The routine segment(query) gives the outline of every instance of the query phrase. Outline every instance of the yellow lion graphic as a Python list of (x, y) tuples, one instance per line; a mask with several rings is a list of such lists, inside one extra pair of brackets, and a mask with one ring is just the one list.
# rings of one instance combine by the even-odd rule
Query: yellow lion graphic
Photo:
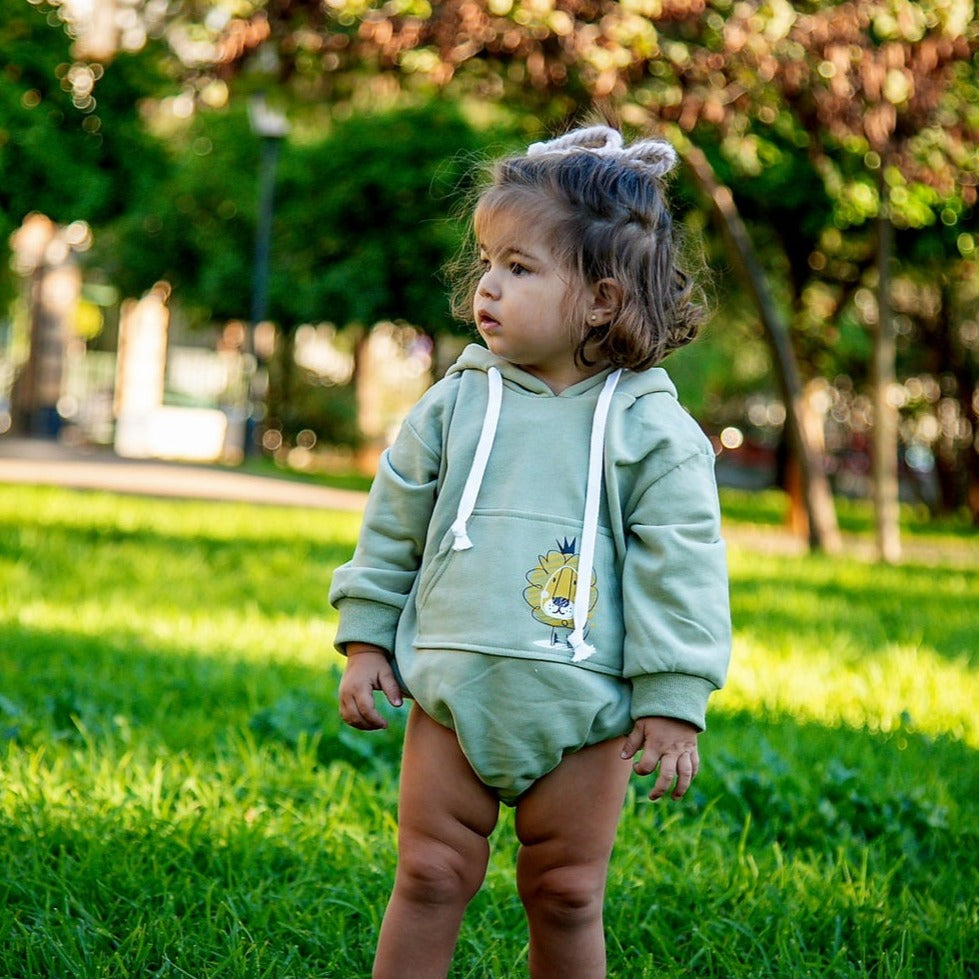
[[(525, 574), (529, 585), (523, 592), (523, 597), (531, 608), (533, 617), (540, 622), (551, 627), (550, 642), (543, 641), (538, 644), (553, 647), (570, 647), (568, 637), (573, 629), (574, 601), (578, 576), (578, 557), (576, 553), (577, 539), (556, 541), (557, 548), (539, 556), (537, 566)], [(589, 617), (598, 600), (597, 577), (593, 571), (589, 599)]]

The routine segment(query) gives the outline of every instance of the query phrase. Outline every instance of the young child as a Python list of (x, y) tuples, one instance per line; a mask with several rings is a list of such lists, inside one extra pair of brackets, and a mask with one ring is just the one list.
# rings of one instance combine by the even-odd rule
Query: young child
[(341, 614), (336, 646), (348, 656), (339, 695), (343, 721), (364, 731), (387, 726), (373, 699), (378, 690), (395, 706), (412, 697), (403, 752), (397, 878), (381, 929), (373, 973), (376, 979), (446, 977), (465, 908), (483, 881), (500, 802), (515, 808), (518, 889), (528, 918), (530, 976), (569, 979), (606, 975), (602, 911), (608, 862), (632, 766), (642, 776), (659, 770), (649, 798), (683, 797), (695, 775), (708, 695), (723, 684), (731, 645), (727, 579), (710, 442), (678, 403), (674, 386), (656, 362), (694, 337), (700, 319), (691, 283), (679, 269), (661, 181), (677, 161), (671, 145), (654, 139), (626, 146), (617, 130), (595, 125), (500, 161), (473, 214), (480, 261), (467, 294), (484, 348), (473, 344), (417, 404), (380, 464), (353, 559), (335, 573), (330, 598)]

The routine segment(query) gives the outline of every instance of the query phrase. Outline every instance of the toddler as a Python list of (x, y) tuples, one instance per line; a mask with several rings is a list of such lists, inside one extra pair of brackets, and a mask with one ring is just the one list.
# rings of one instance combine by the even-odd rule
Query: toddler
[(724, 682), (731, 644), (727, 581), (711, 443), (680, 405), (660, 360), (695, 336), (700, 319), (692, 282), (680, 270), (662, 181), (677, 161), (671, 145), (655, 139), (626, 144), (616, 129), (592, 125), (499, 162), (472, 215), (479, 260), (464, 300), (486, 347), (473, 344), (415, 406), (379, 466), (353, 559), (335, 572), (330, 598), (341, 614), (336, 645), (348, 657), (339, 692), (341, 716), (351, 726), (368, 731), (386, 726), (373, 698), (379, 690), (395, 707), (412, 698), (402, 754), (397, 875), (378, 941), (375, 979), (446, 977), (466, 906), (482, 884), (500, 803), (513, 807), (520, 849), (515, 876), (529, 926), (529, 972), (538, 979), (598, 979), (606, 970), (602, 912), (608, 864), (630, 773), (658, 774), (649, 796), (682, 798), (695, 776), (708, 696)]

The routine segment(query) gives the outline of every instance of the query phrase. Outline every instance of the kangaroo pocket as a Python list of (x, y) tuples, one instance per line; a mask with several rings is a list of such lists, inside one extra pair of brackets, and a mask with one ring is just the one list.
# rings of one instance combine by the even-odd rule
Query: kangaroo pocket
[[(546, 515), (480, 510), (473, 513), (467, 528), (474, 547), (463, 551), (452, 551), (452, 535), (448, 532), (422, 573), (417, 599), (418, 629), (415, 645), (420, 648), (449, 648), (549, 660), (570, 660), (573, 654), (568, 641), (573, 628), (573, 606), (577, 584), (581, 524)], [(597, 651), (582, 665), (603, 672), (620, 674), (623, 633), (621, 589), (611, 534), (599, 528), (590, 593), (586, 639)]]

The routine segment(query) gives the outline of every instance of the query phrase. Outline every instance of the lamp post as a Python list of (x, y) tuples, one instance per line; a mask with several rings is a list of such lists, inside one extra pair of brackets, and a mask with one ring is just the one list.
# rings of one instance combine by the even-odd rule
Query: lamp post
[[(255, 355), (254, 330), (267, 317), (269, 273), (274, 206), (274, 195), (277, 163), (281, 141), (288, 135), (290, 128), (288, 121), (284, 115), (267, 104), (264, 94), (258, 93), (248, 101), (249, 126), (260, 141), (259, 188), (253, 266), (253, 278), (249, 328), (246, 332), (245, 344), (248, 351)], [(246, 426), (244, 452), (248, 455), (252, 448), (253, 419), (250, 411)]]

